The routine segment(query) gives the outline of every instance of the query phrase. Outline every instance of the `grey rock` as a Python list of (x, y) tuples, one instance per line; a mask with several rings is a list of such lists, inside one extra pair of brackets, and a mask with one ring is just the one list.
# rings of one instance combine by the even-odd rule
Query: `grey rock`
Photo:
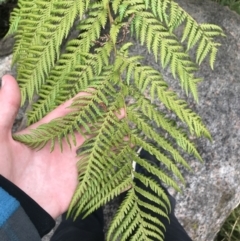
[(10, 35), (0, 40), (0, 57), (7, 56), (11, 54), (13, 50), (13, 46), (15, 41), (14, 42), (14, 38), (13, 35)]
[(11, 65), (12, 57), (10, 54), (9, 56), (1, 57), (0, 60), (0, 77), (4, 76), (3, 75), (11, 72)]

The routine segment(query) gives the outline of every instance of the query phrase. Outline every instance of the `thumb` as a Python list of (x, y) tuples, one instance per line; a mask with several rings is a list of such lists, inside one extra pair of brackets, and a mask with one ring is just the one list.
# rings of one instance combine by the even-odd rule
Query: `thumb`
[(20, 94), (20, 90), (16, 81), (13, 77), (9, 75), (6, 75), (2, 77), (2, 81), (0, 91), (0, 134), (7, 133), (11, 132), (11, 129), (16, 116), (19, 108), (20, 106), (20, 101), (21, 97)]

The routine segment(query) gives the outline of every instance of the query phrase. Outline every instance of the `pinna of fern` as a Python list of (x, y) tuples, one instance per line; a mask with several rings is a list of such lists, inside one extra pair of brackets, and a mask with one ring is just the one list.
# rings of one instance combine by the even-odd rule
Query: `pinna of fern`
[[(35, 129), (28, 134), (14, 136), (14, 138), (34, 148), (41, 148), (51, 141), (51, 150), (65, 138), (70, 145), (75, 143), (76, 132), (88, 137), (78, 152), (79, 183), (68, 212), (76, 216), (83, 213), (87, 215), (125, 190), (131, 188), (114, 218), (108, 232), (107, 239), (113, 241), (120, 239), (127, 240), (135, 230), (131, 240), (164, 240), (164, 233), (159, 227), (165, 226), (158, 220), (148, 215), (148, 209), (166, 217), (170, 209), (170, 203), (165, 193), (154, 180), (136, 172), (132, 166), (132, 162), (136, 162), (167, 185), (180, 191), (179, 181), (185, 183), (179, 167), (191, 168), (183, 156), (185, 152), (202, 160), (194, 144), (189, 138), (189, 134), (199, 137), (203, 136), (211, 139), (210, 134), (199, 116), (190, 108), (185, 100), (180, 99), (176, 93), (170, 89), (159, 70), (144, 64), (144, 56), (134, 56), (131, 52), (132, 40), (128, 38), (129, 32), (140, 42), (163, 68), (169, 68), (174, 78), (179, 79), (181, 87), (187, 94), (191, 93), (198, 102), (197, 83), (202, 80), (195, 75), (199, 65), (209, 56), (209, 64), (213, 68), (219, 44), (213, 38), (223, 35), (221, 28), (211, 24), (199, 24), (175, 2), (171, 0), (102, 0), (98, 1), (82, 0), (61, 1), (57, 0), (19, 0), (18, 7), (12, 12), (10, 33), (15, 33), (16, 43), (14, 49), (14, 62), (17, 66), (19, 83), (22, 95), (22, 103), (38, 95), (38, 99), (28, 114), (28, 123), (31, 124), (39, 120), (57, 106), (81, 91), (90, 93), (85, 97), (78, 96), (69, 107), (72, 111), (65, 116), (54, 120)], [(140, 146), (157, 158), (167, 171), (160, 170), (159, 165), (153, 165), (138, 156), (135, 152)], [(60, 48), (74, 25), (79, 33), (77, 37), (68, 41), (65, 48)], [(152, 193), (147, 192), (135, 185), (137, 181), (150, 188)], [(126, 112), (125, 118), (119, 120), (116, 115), (122, 108)], [(161, 208), (139, 199), (139, 195), (161, 206)], [(194, 46), (196, 50), (196, 60), (192, 59), (189, 52)], [(175, 32), (181, 25), (183, 30), (181, 38)], [(170, 112), (176, 116), (176, 121), (165, 114)], [(159, 109), (159, 102), (165, 107)], [(177, 122), (182, 123), (180, 128)]]

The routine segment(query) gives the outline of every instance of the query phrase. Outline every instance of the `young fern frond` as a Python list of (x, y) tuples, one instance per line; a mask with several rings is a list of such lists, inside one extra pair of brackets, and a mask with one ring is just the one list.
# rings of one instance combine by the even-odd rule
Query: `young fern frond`
[[(179, 166), (191, 169), (184, 157), (183, 151), (202, 161), (202, 159), (189, 135), (211, 139), (210, 134), (200, 117), (188, 106), (187, 102), (179, 98), (177, 93), (171, 91), (159, 70), (144, 64), (144, 56), (132, 55), (130, 50), (134, 40), (128, 38), (129, 32), (154, 56), (156, 61), (162, 65), (163, 69), (168, 67), (174, 77), (180, 80), (180, 84), (187, 94), (191, 93), (198, 102), (197, 85), (201, 79), (194, 76), (199, 66), (208, 55), (212, 69), (215, 61), (219, 44), (214, 41), (215, 37), (224, 36), (220, 27), (210, 24), (199, 24), (173, 0), (102, 0), (98, 1), (80, 0), (59, 1), (55, 0), (19, 0), (18, 7), (13, 11), (9, 33), (15, 33), (14, 61), (17, 65), (19, 83), (22, 95), (22, 104), (36, 94), (38, 99), (28, 114), (28, 123), (32, 124), (39, 120), (60, 104), (73, 97), (80, 92), (86, 92), (77, 96), (67, 110), (68, 114), (38, 127), (27, 134), (13, 135), (15, 139), (35, 148), (42, 148), (49, 143), (52, 152), (57, 144), (62, 148), (64, 138), (70, 147), (76, 144), (76, 134), (80, 133), (86, 140), (79, 148), (78, 177), (79, 183), (69, 208), (69, 214), (76, 216), (82, 213), (86, 216), (129, 188), (125, 199), (119, 208), (107, 234), (107, 240), (128, 240), (137, 241), (164, 240), (164, 225), (155, 215), (163, 216), (167, 220), (171, 205), (165, 192), (153, 177), (157, 178), (162, 182), (180, 191), (178, 181), (185, 183)], [(136, 151), (139, 147), (143, 148), (155, 157), (157, 163), (153, 164), (139, 157)], [(73, 27), (78, 31), (78, 36), (63, 45)], [(142, 167), (149, 174), (136, 172), (133, 167), (133, 162)], [(196, 48), (196, 60), (191, 58), (188, 51), (194, 47)], [(125, 111), (125, 116), (121, 119), (117, 118), (119, 111)], [(184, 28), (180, 34), (175, 31), (180, 26)], [(160, 169), (161, 165), (166, 168), (167, 172)], [(186, 47), (181, 43), (186, 42)], [(166, 111), (171, 114), (166, 116)]]

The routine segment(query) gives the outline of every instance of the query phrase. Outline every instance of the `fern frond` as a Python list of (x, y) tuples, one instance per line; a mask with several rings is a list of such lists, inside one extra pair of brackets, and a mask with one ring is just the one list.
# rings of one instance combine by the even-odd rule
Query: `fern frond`
[[(111, 52), (113, 48), (112, 42), (108, 41), (102, 48), (96, 49), (96, 53), (94, 54), (81, 53), (80, 48), (81, 41), (77, 40), (72, 40), (69, 44), (67, 48), (70, 51), (64, 54), (63, 54), (54, 69), (50, 73), (49, 77), (46, 81), (46, 85), (43, 85), (39, 93), (40, 99), (33, 106), (33, 110), (28, 113), (28, 123), (30, 124), (36, 122), (52, 110), (58, 105), (62, 103), (68, 99), (74, 96), (79, 92), (87, 88), (90, 83), (91, 76), (98, 76), (101, 74), (108, 78), (109, 78), (111, 72), (105, 70), (103, 71), (104, 66), (109, 66), (109, 57)], [(65, 92), (68, 93), (66, 96)]]
[(104, 8), (101, 2), (95, 2), (90, 5), (87, 14), (88, 12), (88, 18), (82, 20), (77, 27), (77, 28), (80, 32), (79, 39), (81, 40), (80, 51), (88, 53), (90, 49), (94, 44), (94, 43), (100, 36), (101, 27), (103, 27), (104, 29), (107, 20), (107, 16), (108, 12), (107, 12), (106, 8)]
[(156, 132), (150, 124), (148, 124), (150, 120), (143, 117), (142, 118), (142, 113), (136, 112), (135, 112), (133, 108), (130, 109), (127, 114), (128, 114), (128, 119), (137, 125), (137, 127), (141, 130), (143, 130), (144, 134), (149, 138), (153, 140), (162, 148), (170, 152), (174, 159), (176, 161), (188, 169), (191, 170), (190, 166), (177, 150), (163, 137), (158, 133), (156, 136)]
[[(137, 145), (142, 147), (151, 154), (157, 157), (157, 159), (163, 163), (167, 168), (183, 182), (184, 182), (184, 180), (181, 173), (176, 165), (167, 157), (159, 151), (159, 150), (149, 143), (148, 143), (141, 138), (136, 135), (131, 134), (131, 142), (135, 144), (136, 143)], [(167, 185), (171, 186), (177, 190), (177, 191), (181, 191), (180, 190), (178, 186), (172, 179), (165, 175), (164, 174), (163, 172), (157, 170), (155, 167), (145, 163), (145, 165), (144, 167), (148, 169), (151, 173), (158, 173), (158, 175)], [(137, 160), (136, 162), (139, 161), (141, 160)]]
[[(88, 181), (88, 189), (79, 196), (81, 200), (77, 208), (79, 211), (82, 210), (88, 211), (90, 206), (85, 206), (91, 202), (95, 203), (99, 208), (98, 200), (105, 197), (108, 191), (117, 186), (126, 178), (130, 175), (132, 166), (130, 161), (126, 162), (125, 160), (129, 160), (126, 157), (128, 149), (128, 143), (123, 143), (123, 139), (127, 132), (126, 131), (125, 123), (121, 123), (118, 127), (118, 130), (112, 130), (115, 131), (115, 135), (110, 137), (106, 143), (108, 144), (103, 145), (95, 151), (93, 162), (93, 167), (91, 171), (95, 171), (91, 176), (91, 177)], [(83, 173), (79, 177), (80, 181), (84, 177), (86, 169), (85, 163), (88, 163), (92, 149), (94, 146), (94, 142), (97, 138), (93, 138), (84, 143), (84, 149), (79, 156), (80, 160), (79, 169), (79, 173)], [(120, 189), (118, 190), (121, 192), (124, 190)], [(110, 145), (109, 143), (115, 143)]]
[(189, 129), (192, 134), (194, 133), (199, 137), (203, 135), (204, 136), (210, 139), (211, 137), (209, 132), (205, 126), (202, 122), (201, 118), (196, 113), (192, 112), (192, 110), (187, 107), (187, 103), (183, 100), (178, 99), (177, 95), (173, 91), (169, 90), (167, 90), (167, 87), (164, 82), (162, 85), (160, 81), (153, 81), (150, 91), (151, 94), (151, 98), (154, 99), (156, 95), (162, 103), (164, 103), (166, 107), (173, 111), (180, 119), (188, 125)]
[[(105, 195), (102, 195), (102, 196), (100, 199), (98, 194), (98, 199), (93, 199), (95, 200), (95, 204), (92, 200), (91, 202), (91, 208), (89, 208), (90, 205), (87, 205), (87, 207), (85, 207), (90, 209), (85, 213), (85, 217), (92, 213), (93, 211), (97, 210), (100, 206), (104, 205), (110, 201), (117, 196), (118, 196), (132, 184), (132, 179), (130, 175), (128, 175), (128, 177), (123, 180), (119, 185), (111, 187), (113, 188), (105, 191)], [(76, 216), (80, 214), (82, 210), (79, 209), (76, 213)]]
[[(68, 1), (63, 7), (65, 11), (59, 16), (51, 16), (50, 19), (45, 19), (46, 22), (38, 29), (35, 30), (38, 37), (34, 43), (31, 47), (26, 49), (23, 44), (21, 50), (15, 51), (15, 57), (22, 53), (28, 53), (27, 55), (25, 54), (21, 55), (21, 59), (19, 59), (18, 72), (18, 79), (21, 90), (22, 96), (22, 102), (23, 104), (27, 97), (31, 99), (35, 90), (37, 91), (44, 82), (45, 77), (49, 72), (51, 68), (54, 64), (56, 58), (59, 58), (59, 49), (63, 39), (68, 33), (78, 13), (77, 8), (77, 1)], [(27, 18), (24, 23), (30, 26), (36, 27), (38, 23)], [(50, 7), (54, 8), (54, 2), (51, 1)], [(59, 3), (57, 3), (56, 8), (59, 8)], [(20, 36), (23, 38), (25, 36)]]
[[(206, 58), (209, 53), (210, 56), (210, 64), (211, 68), (213, 68), (215, 57), (213, 56), (217, 53), (217, 48), (220, 44), (216, 43), (213, 39), (213, 37), (221, 36), (225, 36), (222, 30), (219, 26), (212, 24), (199, 24), (184, 10), (176, 3), (173, 1), (165, 0), (169, 2), (169, 6), (171, 10), (170, 19), (167, 23), (172, 31), (185, 21), (186, 23), (183, 34), (182, 41), (188, 38), (187, 50), (191, 49), (199, 41), (198, 52), (198, 56), (196, 59), (197, 63), (200, 64)], [(203, 51), (204, 49), (204, 53), (202, 53)]]
[[(171, 205), (168, 196), (158, 182), (162, 182), (180, 191), (179, 181), (185, 183), (179, 166), (191, 169), (182, 152), (186, 152), (202, 160), (194, 144), (188, 135), (211, 138), (210, 134), (200, 118), (175, 92), (171, 90), (159, 71), (150, 66), (142, 65), (142, 56), (129, 54), (132, 43), (127, 41), (129, 30), (164, 69), (168, 67), (174, 78), (180, 79), (180, 86), (198, 102), (197, 85), (201, 79), (194, 76), (199, 66), (209, 55), (211, 68), (213, 68), (219, 44), (213, 38), (223, 35), (221, 28), (211, 24), (199, 24), (173, 0), (107, 0), (99, 1), (81, 0), (77, 1), (49, 0), (19, 0), (18, 7), (12, 14), (10, 33), (16, 33), (16, 43), (14, 49), (14, 59), (18, 68), (18, 78), (22, 95), (22, 104), (28, 97), (30, 101), (35, 93), (39, 98), (33, 105), (33, 109), (28, 113), (29, 124), (36, 122), (60, 104), (77, 95), (68, 108), (68, 114), (38, 127), (27, 134), (14, 136), (15, 139), (24, 143), (31, 147), (41, 149), (48, 143), (52, 152), (57, 144), (63, 149), (63, 139), (70, 147), (77, 144), (76, 134), (80, 133), (86, 140), (78, 149), (78, 179), (79, 183), (69, 208), (69, 214), (86, 216), (126, 190), (129, 190), (110, 227), (107, 237), (108, 241), (126, 240), (141, 241), (164, 240), (165, 228), (162, 219), (167, 220)], [(154, 163), (139, 157), (135, 151), (142, 147), (157, 159)], [(64, 44), (74, 26), (78, 36)], [(189, 51), (196, 46), (196, 60), (191, 59)], [(135, 163), (146, 170), (142, 173), (136, 172), (133, 167)], [(120, 121), (117, 115), (125, 110), (125, 115)], [(184, 27), (180, 34), (175, 31), (179, 26)]]
[[(188, 50), (194, 46), (199, 41), (198, 53), (199, 55), (196, 60), (199, 65), (206, 57), (210, 52), (210, 65), (212, 69), (219, 44), (215, 43), (211, 37), (211, 31), (213, 36), (222, 36), (223, 34), (221, 28), (215, 25), (203, 25), (203, 28), (176, 3), (168, 0), (162, 1), (161, 0), (155, 1), (151, 1), (151, 2), (151, 10), (153, 14), (148, 11), (144, 11), (142, 4), (139, 12), (139, 6), (134, 5), (129, 8), (127, 15), (131, 12), (135, 15), (131, 30), (136, 34), (136, 37), (140, 39), (141, 44), (146, 44), (149, 51), (153, 53), (157, 62), (159, 54), (161, 60), (162, 66), (166, 67), (169, 63), (174, 77), (178, 77), (181, 81), (181, 85), (188, 94), (189, 89), (197, 101), (198, 99), (196, 89), (196, 83), (200, 81), (200, 79), (196, 79), (193, 74), (197, 68), (193, 61), (192, 62), (187, 52), (185, 52), (182, 46), (177, 39), (177, 37), (171, 32), (186, 20), (186, 26), (183, 35), (182, 42), (188, 37)], [(170, 10), (170, 19), (168, 19), (168, 10)], [(163, 25), (163, 21), (167, 24), (168, 28)], [(159, 9), (156, 13), (155, 9)]]
[(114, 45), (116, 44), (118, 35), (120, 30), (122, 26), (123, 25), (119, 23), (115, 23), (113, 24), (112, 25), (110, 31), (110, 36), (111, 40), (114, 44)]
[(200, 160), (202, 160), (196, 148), (192, 142), (189, 139), (187, 135), (181, 128), (177, 127), (176, 123), (172, 120), (168, 118), (162, 113), (158, 110), (157, 111), (157, 106), (151, 103), (150, 100), (147, 99), (139, 94), (135, 97), (137, 97), (135, 106), (136, 108), (141, 110), (143, 114), (151, 120), (155, 120), (154, 121), (157, 125), (157, 126), (162, 128), (170, 134), (176, 141), (181, 148), (188, 153), (193, 155)]
[[(141, 195), (147, 199), (153, 196), (151, 194), (149, 197), (149, 192), (147, 192), (137, 186), (138, 185), (133, 184), (131, 189), (128, 192), (125, 199), (122, 203), (117, 212), (110, 226), (107, 237), (107, 240), (117, 240), (123, 232), (123, 235), (120, 240), (125, 240), (131, 237), (131, 240), (139, 240), (139, 236), (143, 236), (145, 240), (151, 240), (150, 236), (151, 237), (156, 237), (160, 240), (163, 240), (164, 235), (160, 227), (164, 230), (164, 225), (157, 218), (149, 216), (148, 209), (166, 218), (168, 218), (165, 212), (164, 212), (158, 207), (162, 204), (166, 211), (168, 212), (170, 205), (168, 198), (162, 189), (152, 180), (138, 173), (134, 173), (135, 178), (139, 180), (145, 185), (150, 187), (153, 192), (158, 195), (154, 198), (154, 202), (158, 205), (155, 206), (140, 199), (138, 195)], [(162, 196), (163, 200), (168, 204), (168, 208), (164, 202), (160, 201), (159, 196)], [(151, 220), (151, 223), (147, 221), (147, 220)]]
[(115, 14), (117, 14), (117, 13), (119, 9), (119, 7), (123, 0), (115, 0), (113, 1), (112, 2), (112, 7)]
[[(165, 209), (167, 206), (170, 211), (171, 207), (170, 202), (168, 198), (168, 197), (163, 190), (158, 184), (156, 181), (150, 178), (145, 176), (142, 174), (135, 172), (134, 173), (134, 177), (142, 183), (147, 187), (149, 187), (153, 192), (157, 194), (158, 197), (162, 197), (164, 202), (168, 205), (166, 206), (162, 201), (161, 204)], [(167, 213), (162, 213), (162, 211), (158, 210), (160, 211), (156, 211), (162, 216), (164, 216), (167, 218), (169, 217), (165, 214)]]
[[(51, 17), (53, 4), (57, 2), (58, 1), (53, 0), (52, 2), (46, 1), (32, 1), (33, 6), (32, 4), (31, 11), (25, 16), (26, 17), (21, 19), (18, 27), (23, 30), (22, 31), (21, 33), (17, 32), (16, 40), (17, 38), (14, 48), (13, 64), (17, 61), (22, 61), (27, 57), (26, 50), (34, 45), (35, 46), (40, 36), (38, 34), (38, 30), (43, 29), (44, 29), (44, 25), (45, 23), (50, 21)], [(23, 26), (25, 26), (26, 24), (28, 31), (24, 30)], [(38, 54), (37, 49), (32, 50)], [(21, 10), (23, 9), (22, 7)], [(39, 11), (40, 8), (40, 13)]]
[[(136, 209), (135, 194), (133, 189), (132, 189), (130, 190), (129, 190), (124, 201), (122, 203), (115, 216), (113, 221), (112, 222), (108, 231), (107, 238), (108, 241), (112, 240), (112, 241), (116, 240), (116, 238), (114, 239), (111, 237), (116, 229), (122, 224), (126, 223), (126, 227), (133, 220), (136, 213)], [(114, 235), (118, 237), (120, 235), (122, 230), (119, 227), (117, 234)], [(127, 223), (122, 221), (125, 219), (123, 218), (125, 217), (126, 217)], [(122, 229), (124, 230), (124, 226)]]
[[(94, 124), (98, 118), (102, 118), (103, 114), (97, 105), (100, 103), (104, 103), (105, 100), (101, 98), (104, 94), (100, 92), (107, 90), (108, 94), (112, 92), (113, 90), (105, 78), (104, 77), (105, 84), (103, 83), (96, 85), (94, 91), (85, 90), (86, 92), (90, 92), (90, 95), (76, 98), (71, 107), (72, 111), (64, 117), (61, 117), (46, 124), (40, 126), (34, 130), (32, 130), (30, 134), (19, 135), (15, 135), (14, 138), (34, 148), (41, 148), (45, 146), (47, 142), (51, 141), (51, 149), (54, 150), (55, 141), (58, 140), (61, 146), (62, 138), (67, 138), (69, 133), (74, 133), (75, 128), (80, 134), (84, 134), (84, 130), (83, 133), (78, 126), (83, 126), (85, 130), (89, 133), (91, 132), (89, 127), (89, 123)], [(34, 137), (35, 141), (30, 141)], [(72, 135), (73, 139), (74, 141), (74, 135)], [(48, 131), (49, 128), (52, 131)]]
[(16, 9), (15, 7), (11, 13), (10, 22), (10, 26), (9, 30), (7, 34), (15, 34), (18, 29), (19, 24), (20, 20), (24, 19), (25, 18), (30, 14), (31, 14), (36, 2), (35, 0), (19, 0)]
[[(86, 169), (81, 175), (80, 180), (81, 178), (80, 184), (72, 200), (72, 204), (69, 206), (72, 207), (77, 204), (77, 202), (81, 196), (86, 190), (87, 186), (88, 188), (89, 179), (91, 179), (92, 166), (94, 166), (96, 161), (95, 156), (98, 152), (98, 151), (103, 152), (101, 151), (109, 147), (109, 143), (106, 142), (106, 138), (110, 137), (115, 134), (114, 133), (119, 127), (119, 122), (117, 118), (116, 117), (114, 112), (118, 110), (119, 106), (118, 105), (119, 101), (118, 100), (123, 97), (120, 95), (115, 99), (113, 103), (109, 104), (107, 114), (106, 112), (104, 118), (102, 121), (101, 126), (95, 134), (96, 135), (94, 139), (94, 141), (91, 147), (91, 151), (89, 155), (87, 156), (88, 160), (88, 164)], [(79, 169), (81, 170), (81, 163)], [(115, 146), (111, 146), (112, 148)], [(84, 144), (83, 147), (84, 149)]]
[(184, 50), (181, 44), (173, 33), (169, 32), (167, 28), (157, 19), (155, 17), (152, 13), (148, 12), (142, 12), (138, 13), (135, 13), (136, 17), (135, 21), (133, 21), (134, 28), (134, 32), (140, 40), (141, 44), (147, 44), (148, 50), (154, 54), (156, 61), (158, 61), (159, 54), (160, 56), (161, 63), (164, 68), (169, 64), (170, 64), (171, 71), (174, 77), (178, 77), (180, 80), (182, 88), (188, 93), (190, 89), (196, 101), (198, 99), (197, 94), (196, 87), (196, 83), (200, 81), (194, 77), (194, 72), (197, 69), (195, 63), (191, 60), (189, 56)]
[[(192, 134), (195, 133), (198, 137), (202, 135), (206, 136), (207, 138), (211, 138), (209, 133), (207, 129), (202, 122), (200, 117), (194, 113), (187, 107), (187, 103), (184, 101), (179, 99), (175, 93), (175, 92), (168, 90), (168, 85), (163, 79), (161, 74), (150, 66), (140, 66), (139, 62), (133, 62), (137, 59), (135, 58), (132, 62), (131, 58), (123, 58), (123, 63), (124, 61), (126, 67), (130, 68), (130, 73), (134, 72), (134, 82), (139, 90), (140, 91), (144, 92), (147, 87), (149, 88), (151, 99), (154, 100), (158, 98), (167, 108), (175, 113), (181, 120), (187, 124)], [(130, 78), (128, 73), (127, 79), (127, 83), (129, 83), (128, 79)]]

